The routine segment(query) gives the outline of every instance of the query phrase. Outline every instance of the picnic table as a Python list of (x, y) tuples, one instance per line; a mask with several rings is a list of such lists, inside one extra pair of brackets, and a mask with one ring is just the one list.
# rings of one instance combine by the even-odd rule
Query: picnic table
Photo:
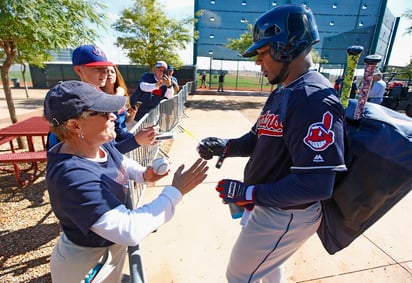
[[(42, 116), (34, 116), (18, 122), (4, 128), (0, 129), (0, 144), (10, 142), (10, 152), (2, 153), (0, 155), (0, 163), (5, 164), (12, 164), (16, 180), (20, 186), (24, 186), (28, 184), (28, 182), (34, 180), (37, 176), (38, 166), (37, 162), (43, 162), (47, 161), (46, 152), (46, 138), (49, 131), (49, 124)], [(28, 151), (21, 151), (17, 152), (14, 147), (12, 141), (20, 137), (24, 137), (27, 139)], [(29, 180), (22, 180), (20, 173), (20, 171), (28, 171), (33, 170)], [(36, 136), (41, 137), (42, 143), (42, 147), (40, 150), (36, 149), (33, 139)], [(29, 163), (31, 167), (22, 170), (18, 165), (22, 163)], [(2, 169), (0, 170), (10, 172), (10, 169)]]

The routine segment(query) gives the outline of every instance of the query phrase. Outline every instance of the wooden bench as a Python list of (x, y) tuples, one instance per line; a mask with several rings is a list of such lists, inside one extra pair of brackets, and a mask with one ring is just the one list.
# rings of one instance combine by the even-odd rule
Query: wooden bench
[[(37, 167), (37, 162), (47, 162), (47, 150), (31, 152), (18, 152), (4, 153), (0, 154), (0, 164), (12, 164), (14, 169), (15, 178), (18, 183), (22, 187), (26, 185), (31, 181), (35, 180), (38, 176), (37, 175), (38, 165)], [(32, 169), (33, 171), (29, 180), (22, 180), (20, 175), (20, 171), (28, 171)], [(17, 165), (21, 163), (31, 163), (30, 167), (26, 169), (22, 169)], [(11, 172), (11, 170), (7, 169), (1, 169), (2, 171)]]

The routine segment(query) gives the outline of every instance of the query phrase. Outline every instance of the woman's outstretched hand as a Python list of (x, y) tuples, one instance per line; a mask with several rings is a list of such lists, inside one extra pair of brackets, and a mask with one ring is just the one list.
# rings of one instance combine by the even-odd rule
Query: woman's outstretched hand
[(185, 166), (184, 164), (180, 165), (176, 171), (172, 182), (172, 186), (176, 187), (183, 195), (189, 192), (194, 189), (194, 188), (205, 180), (207, 176), (206, 172), (208, 171), (209, 167), (205, 165), (208, 163), (200, 158), (186, 171), (182, 172)]

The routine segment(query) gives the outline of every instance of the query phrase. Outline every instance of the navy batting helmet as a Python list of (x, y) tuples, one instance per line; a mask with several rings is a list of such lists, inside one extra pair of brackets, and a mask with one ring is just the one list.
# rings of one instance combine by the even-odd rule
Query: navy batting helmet
[(285, 62), (289, 62), (295, 58), (300, 54), (308, 47), (319, 41), (319, 36), (315, 20), (311, 10), (304, 5), (292, 4), (288, 4), (277, 7), (267, 12), (258, 18), (253, 27), (253, 44), (244, 52), (243, 57), (251, 57), (257, 55), (257, 50), (270, 43), (270, 53), (274, 61)]

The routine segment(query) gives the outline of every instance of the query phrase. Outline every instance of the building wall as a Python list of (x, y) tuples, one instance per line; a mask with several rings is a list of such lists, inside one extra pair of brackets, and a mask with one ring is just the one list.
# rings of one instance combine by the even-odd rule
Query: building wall
[(254, 23), (259, 16), (270, 9), (283, 4), (294, 3), (305, 4), (312, 9), (317, 23), (320, 37), (320, 42), (314, 46), (315, 50), (332, 65), (346, 65), (346, 48), (352, 45), (360, 45), (365, 48), (359, 61), (361, 65), (363, 57), (369, 54), (378, 54), (383, 56), (383, 63), (388, 52), (388, 47), (394, 33), (394, 24), (396, 19), (386, 7), (387, 0), (309, 0), (302, 1), (278, 0), (195, 0), (195, 10), (201, 10), (205, 11), (200, 17), (197, 26), (200, 36), (194, 47), (196, 56), (210, 57), (227, 60), (239, 60), (239, 54), (224, 46), (229, 43), (228, 39), (237, 38), (248, 30), (245, 22)]
[[(50, 88), (60, 81), (71, 80), (79, 80), (79, 78), (73, 70), (72, 64), (66, 63), (47, 63), (44, 68), (39, 68), (35, 66), (30, 66), (30, 72), (34, 89), (35, 88), (41, 89), (44, 88)], [(133, 65), (117, 65), (128, 87), (129, 91), (133, 91), (144, 73), (148, 71), (148, 67)], [(183, 66), (180, 68), (175, 70), (174, 75), (178, 80), (180, 87), (188, 82), (196, 80), (195, 66)]]

